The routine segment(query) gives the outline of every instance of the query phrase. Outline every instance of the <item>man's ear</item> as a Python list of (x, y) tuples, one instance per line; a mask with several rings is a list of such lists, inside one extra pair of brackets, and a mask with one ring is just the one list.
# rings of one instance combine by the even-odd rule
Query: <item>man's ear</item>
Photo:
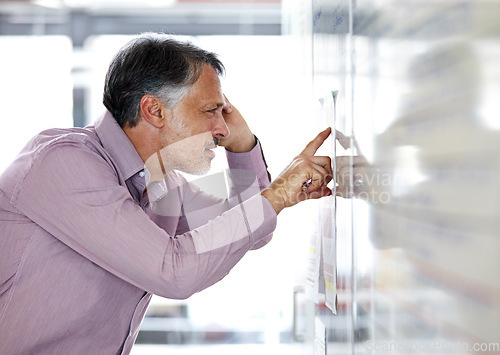
[(160, 100), (156, 97), (152, 95), (144, 95), (140, 101), (140, 109), (142, 118), (147, 122), (157, 128), (162, 128), (165, 124), (165, 116), (164, 107)]

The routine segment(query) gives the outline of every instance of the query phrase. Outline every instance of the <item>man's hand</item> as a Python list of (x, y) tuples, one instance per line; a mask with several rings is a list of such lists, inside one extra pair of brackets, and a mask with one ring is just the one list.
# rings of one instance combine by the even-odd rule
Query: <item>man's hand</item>
[[(271, 203), (277, 215), (283, 208), (292, 206), (303, 200), (310, 199), (314, 199), (331, 195), (332, 191), (326, 186), (332, 179), (332, 173), (331, 158), (327, 156), (316, 156), (314, 155), (319, 148), (331, 133), (331, 129), (329, 128), (318, 134), (318, 136), (308, 144), (301, 154), (296, 157), (285, 169), (278, 178), (274, 180), (268, 188), (262, 191), (261, 195), (267, 198)], [(312, 182), (308, 185), (303, 183), (309, 180)]]
[(255, 137), (249, 128), (243, 117), (237, 109), (226, 98), (226, 104), (223, 108), (223, 116), (230, 133), (228, 137), (219, 140), (219, 145), (224, 147), (231, 152), (239, 153), (244, 152), (248, 152), (253, 149), (256, 143)]

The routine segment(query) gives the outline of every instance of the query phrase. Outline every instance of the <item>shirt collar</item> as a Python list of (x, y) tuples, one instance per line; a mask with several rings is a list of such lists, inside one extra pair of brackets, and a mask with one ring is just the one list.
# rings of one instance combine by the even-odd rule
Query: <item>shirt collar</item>
[(144, 164), (137, 151), (128, 137), (108, 110), (96, 121), (95, 126), (96, 132), (99, 137), (104, 148), (109, 154), (116, 164), (119, 172), (125, 181), (140, 171), (144, 170)]

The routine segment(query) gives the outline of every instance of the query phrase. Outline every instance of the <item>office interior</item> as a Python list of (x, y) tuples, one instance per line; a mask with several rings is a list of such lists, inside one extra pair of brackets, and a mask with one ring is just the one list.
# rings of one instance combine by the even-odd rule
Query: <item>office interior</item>
[[(0, 170), (4, 169), (31, 136), (48, 127), (88, 126), (103, 112), (102, 91), (105, 71), (114, 53), (135, 34), (153, 31), (176, 35), (217, 53), (227, 69), (221, 85), (229, 100), (241, 111), (262, 144), (271, 175), (275, 177), (319, 131), (329, 126), (343, 134), (345, 145), (331, 138), (319, 152), (330, 156), (363, 157), (364, 164), (348, 171), (345, 176), (350, 197), (331, 197), (302, 203), (281, 213), (272, 242), (263, 249), (249, 252), (227, 277), (214, 286), (182, 301), (154, 298), (144, 320), (132, 354), (284, 354), (288, 355), (361, 354), (500, 354), (500, 101), (500, 2), (491, 0), (34, 0), (0, 1), (0, 97), (2, 116)], [(220, 147), (209, 174), (216, 174), (227, 167)]]

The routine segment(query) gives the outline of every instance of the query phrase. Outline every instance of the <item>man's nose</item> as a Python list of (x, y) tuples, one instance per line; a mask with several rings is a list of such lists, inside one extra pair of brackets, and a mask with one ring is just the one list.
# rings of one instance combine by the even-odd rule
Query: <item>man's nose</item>
[(221, 112), (217, 112), (217, 113), (213, 119), (212, 124), (212, 136), (221, 139), (226, 138), (229, 136), (230, 132), (228, 127)]

